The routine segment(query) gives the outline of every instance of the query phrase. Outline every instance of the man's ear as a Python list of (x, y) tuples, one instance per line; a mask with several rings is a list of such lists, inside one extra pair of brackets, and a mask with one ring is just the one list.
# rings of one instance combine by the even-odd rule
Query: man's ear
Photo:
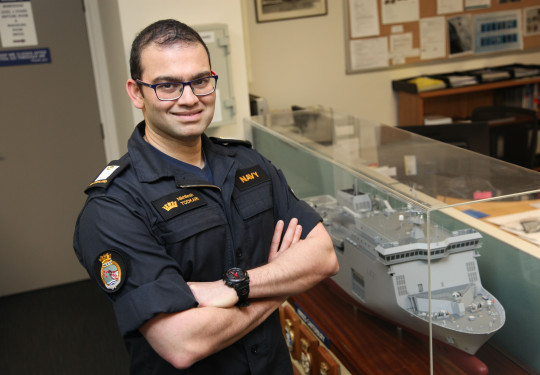
[(143, 95), (137, 82), (132, 79), (128, 79), (126, 83), (126, 87), (127, 93), (131, 100), (134, 106), (139, 109), (143, 109), (144, 108)]

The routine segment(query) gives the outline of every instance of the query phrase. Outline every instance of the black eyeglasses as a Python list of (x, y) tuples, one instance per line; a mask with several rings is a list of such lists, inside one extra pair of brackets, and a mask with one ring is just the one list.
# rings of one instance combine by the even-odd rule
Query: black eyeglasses
[(151, 88), (154, 90), (157, 98), (162, 101), (171, 101), (179, 99), (182, 96), (185, 86), (189, 86), (195, 96), (204, 96), (212, 94), (216, 90), (218, 75), (212, 71), (213, 75), (206, 77), (198, 78), (194, 80), (186, 82), (166, 82), (154, 84), (150, 84), (137, 79), (135, 81), (140, 84)]

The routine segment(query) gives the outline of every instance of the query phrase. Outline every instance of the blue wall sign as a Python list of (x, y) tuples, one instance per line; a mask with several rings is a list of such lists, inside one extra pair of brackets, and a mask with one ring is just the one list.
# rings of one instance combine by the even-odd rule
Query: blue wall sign
[(0, 51), (0, 67), (7, 66), (22, 65), (37, 64), (50, 63), (51, 61), (50, 51), (49, 48), (40, 48), (38, 49), (14, 50)]

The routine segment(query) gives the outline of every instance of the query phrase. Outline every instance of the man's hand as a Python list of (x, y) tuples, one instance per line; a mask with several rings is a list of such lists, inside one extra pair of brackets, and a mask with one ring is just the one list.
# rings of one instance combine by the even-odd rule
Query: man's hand
[(210, 306), (223, 308), (232, 307), (238, 302), (238, 297), (235, 289), (225, 285), (224, 280), (219, 280), (212, 282), (187, 282), (192, 292), (200, 307)]
[[(200, 307), (210, 306), (215, 307), (225, 308), (234, 306), (238, 301), (238, 297), (234, 288), (227, 287), (222, 279), (212, 282), (187, 282)], [(270, 248), (268, 261), (270, 262), (275, 259), (283, 252), (291, 246), (299, 241), (301, 236), (302, 228), (298, 223), (297, 219), (293, 217), (289, 224), (282, 241), (281, 240), (281, 235), (284, 227), (284, 223), (281, 219), (276, 225)]]
[(302, 227), (298, 224), (298, 220), (294, 217), (289, 223), (287, 230), (281, 242), (281, 236), (284, 226), (284, 222), (281, 220), (278, 221), (275, 228), (269, 253), (268, 261), (269, 263), (276, 259), (280, 254), (299, 241), (301, 236), (302, 231)]

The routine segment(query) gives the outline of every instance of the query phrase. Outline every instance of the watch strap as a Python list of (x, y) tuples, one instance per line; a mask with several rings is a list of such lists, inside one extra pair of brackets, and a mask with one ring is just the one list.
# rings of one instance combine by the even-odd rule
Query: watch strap
[(244, 307), (249, 306), (248, 298), (249, 296), (249, 279), (248, 279), (238, 284), (235, 284), (234, 287), (237, 293), (239, 300), (236, 306), (240, 307)]
[[(249, 276), (247, 272), (240, 269), (231, 268), (225, 275), (223, 279), (226, 285), (235, 289), (239, 300), (236, 306), (240, 307), (244, 307), (249, 305), (248, 299), (250, 290), (249, 285)], [(242, 280), (237, 280), (228, 278), (228, 272), (233, 271), (241, 271), (246, 277)]]

